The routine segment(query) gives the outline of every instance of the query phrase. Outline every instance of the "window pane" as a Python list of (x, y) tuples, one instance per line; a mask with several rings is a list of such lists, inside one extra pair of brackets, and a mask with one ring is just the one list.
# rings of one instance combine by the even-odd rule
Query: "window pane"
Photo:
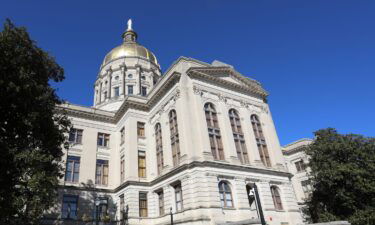
[(65, 180), (68, 181), (72, 181), (72, 173), (67, 171), (66, 173), (66, 177)]
[(226, 193), (226, 201), (231, 201), (231, 194), (230, 193)]
[(69, 134), (69, 142), (74, 142), (75, 140), (75, 129), (72, 129)]
[(77, 173), (74, 173), (73, 182), (78, 182), (79, 180), (79, 173), (75, 172)]
[(61, 216), (64, 219), (77, 219), (77, 205), (78, 197), (76, 196), (63, 196), (63, 200)]

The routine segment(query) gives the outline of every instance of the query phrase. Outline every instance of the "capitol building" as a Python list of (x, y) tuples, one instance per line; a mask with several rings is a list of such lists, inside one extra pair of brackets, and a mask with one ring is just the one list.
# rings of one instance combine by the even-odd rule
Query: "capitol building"
[[(268, 94), (259, 82), (243, 75), (230, 65), (217, 61), (210, 63), (202, 62), (191, 58), (179, 57), (163, 74), (156, 55), (138, 42), (138, 35), (129, 20), (127, 29), (122, 35), (123, 43), (114, 48), (105, 56), (94, 84), (93, 107), (88, 107), (67, 103), (58, 107), (58, 111), (65, 112), (72, 122), (73, 127), (69, 135), (70, 148), (64, 151), (64, 162), (65, 174), (60, 183), (58, 204), (44, 215), (44, 224), (97, 224), (106, 224), (161, 225), (172, 224), (187, 225), (241, 225), (266, 223), (270, 225), (293, 225), (304, 224), (299, 202), (301, 190), (292, 181), (293, 174), (290, 170), (285, 155), (290, 156), (292, 146), (282, 151), (267, 100)], [(288, 162), (292, 166), (298, 158)]]

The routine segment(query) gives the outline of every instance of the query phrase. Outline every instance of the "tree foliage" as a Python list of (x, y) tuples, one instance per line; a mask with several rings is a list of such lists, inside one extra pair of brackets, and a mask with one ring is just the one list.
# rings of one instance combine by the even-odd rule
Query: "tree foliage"
[(62, 147), (66, 140), (64, 133), (68, 131), (70, 123), (66, 116), (55, 112), (55, 107), (62, 102), (50, 85), (50, 81), (59, 82), (64, 79), (64, 71), (49, 54), (38, 47), (35, 42), (31, 40), (25, 28), (16, 27), (7, 19), (0, 34), (0, 148), (1, 152), (0, 163), (0, 224), (38, 224), (43, 213), (55, 203), (57, 192), (58, 178), (62, 176), (62, 168), (60, 164), (62, 153)]
[(316, 140), (307, 148), (306, 152), (310, 159), (309, 164), (311, 171), (311, 178), (314, 188), (312, 194), (307, 202), (306, 212), (313, 222), (324, 222), (336, 220), (348, 220), (354, 225), (371, 225), (375, 224), (375, 138), (368, 138), (361, 135), (351, 134), (344, 135), (340, 134), (333, 128), (329, 128), (315, 132)]

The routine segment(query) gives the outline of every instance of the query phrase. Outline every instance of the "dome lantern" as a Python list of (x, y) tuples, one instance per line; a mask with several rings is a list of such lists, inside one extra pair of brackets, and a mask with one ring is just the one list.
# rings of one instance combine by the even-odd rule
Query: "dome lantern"
[(128, 27), (127, 29), (122, 35), (124, 42), (134, 42), (132, 43), (136, 42), (137, 38), (137, 34), (132, 28), (132, 21), (133, 20), (129, 19), (127, 25), (128, 23)]

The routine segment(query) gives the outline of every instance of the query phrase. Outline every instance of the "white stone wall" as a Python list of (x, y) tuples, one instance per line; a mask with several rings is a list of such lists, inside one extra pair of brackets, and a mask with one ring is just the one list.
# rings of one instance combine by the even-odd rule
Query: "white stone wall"
[[(208, 65), (193, 60), (181, 59), (169, 69), (148, 98), (160, 91), (164, 81), (177, 72), (181, 74), (178, 82), (167, 91), (148, 112), (130, 108), (116, 124), (75, 116), (71, 116), (74, 127), (83, 129), (83, 144), (74, 146), (65, 154), (81, 156), (80, 182), (76, 184), (64, 183), (68, 187), (61, 189), (61, 193), (68, 190), (83, 196), (86, 188), (82, 183), (95, 182), (96, 159), (109, 159), (109, 186), (94, 186), (112, 197), (117, 209), (112, 216), (114, 220), (119, 218), (119, 196), (124, 194), (125, 202), (129, 207), (130, 224), (167, 224), (170, 219), (168, 214), (171, 207), (176, 221), (180, 224), (216, 224), (228, 221), (239, 221), (258, 217), (254, 206), (250, 207), (247, 199), (246, 184), (253, 182), (258, 183), (262, 205), (266, 219), (270, 225), (278, 225), (282, 222), (287, 222), (291, 225), (297, 224), (302, 221), (296, 202), (294, 191), (289, 178), (272, 118), (268, 105), (261, 99), (192, 78), (185, 72), (192, 67), (204, 67)], [(216, 106), (225, 154), (225, 161), (214, 161), (211, 152), (203, 107), (206, 102), (211, 102)], [(239, 112), (250, 162), (246, 165), (241, 165), (236, 153), (228, 112), (233, 107)], [(261, 163), (250, 119), (251, 114), (257, 114), (261, 121), (273, 167), (267, 168)], [(168, 113), (173, 109), (177, 111), (177, 117), (181, 157), (178, 167), (173, 167)], [(162, 127), (164, 166), (161, 174), (157, 174), (154, 125), (159, 122)], [(225, 180), (231, 184), (234, 205), (234, 209), (223, 209), (220, 202), (218, 184), (220, 180)], [(171, 185), (178, 181), (181, 181), (184, 208), (182, 212), (176, 213), (174, 189)], [(148, 192), (148, 218), (139, 218), (139, 191)], [(284, 208), (280, 211), (275, 211), (269, 185), (278, 185)], [(146, 151), (147, 178), (138, 178), (138, 150)], [(97, 148), (97, 132), (110, 133), (110, 146), (106, 148)], [(156, 190), (164, 190), (164, 207), (167, 215), (159, 216)], [(145, 138), (137, 138), (137, 121), (145, 123)], [(125, 181), (120, 183), (120, 158), (125, 157)], [(125, 143), (120, 145), (120, 130), (125, 127)], [(60, 209), (57, 207), (54, 211), (56, 215)], [(226, 77), (226, 81), (231, 81), (232, 77)], [(85, 209), (86, 205), (78, 205)], [(108, 106), (100, 105), (102, 109)]]
[(304, 192), (302, 188), (301, 182), (309, 179), (308, 174), (310, 170), (311, 169), (307, 167), (305, 171), (297, 171), (297, 169), (295, 163), (301, 160), (302, 160), (306, 163), (308, 163), (308, 158), (303, 149), (303, 147), (305, 147), (311, 144), (312, 140), (308, 139), (302, 139), (300, 140), (283, 147), (285, 162), (287, 168), (289, 173), (293, 174), (292, 180), (292, 184), (297, 198), (298, 203), (302, 205), (303, 204), (306, 197), (307, 197)]

